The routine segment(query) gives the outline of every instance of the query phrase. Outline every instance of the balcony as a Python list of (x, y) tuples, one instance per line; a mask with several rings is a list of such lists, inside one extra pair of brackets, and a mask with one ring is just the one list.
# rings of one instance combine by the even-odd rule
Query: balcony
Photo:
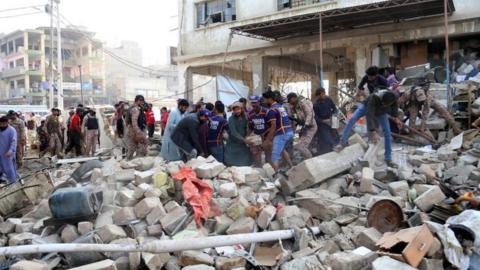
[(316, 4), (323, 3), (333, 2), (333, 0), (277, 0), (278, 2), (278, 10), (280, 11), (285, 9), (302, 7), (305, 6)]
[(42, 55), (44, 53), (40, 50), (36, 50), (30, 49), (26, 51), (28, 52), (27, 53), (29, 57), (37, 57)]
[(20, 76), (25, 74), (25, 67), (14, 67), (16, 68), (7, 69), (3, 70), (2, 74), (2, 78), (8, 78), (13, 77)]
[(29, 75), (36, 76), (40, 76), (44, 75), (44, 74), (43, 70), (39, 69), (29, 69), (26, 73)]

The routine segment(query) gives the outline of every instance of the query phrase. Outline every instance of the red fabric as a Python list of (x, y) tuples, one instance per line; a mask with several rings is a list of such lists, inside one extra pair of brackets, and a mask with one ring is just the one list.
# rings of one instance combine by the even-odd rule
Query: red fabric
[(80, 116), (76, 113), (72, 116), (69, 127), (67, 127), (71, 130), (77, 131), (81, 131), (81, 121)]
[(155, 124), (155, 119), (153, 111), (149, 109), (150, 110), (145, 111), (145, 113), (147, 125), (151, 125)]
[(164, 111), (161, 115), (161, 126), (163, 130), (166, 126), (168, 120), (169, 114), (169, 113), (165, 111), (165, 113)]
[(186, 201), (192, 206), (194, 213), (194, 218), (196, 222), (197, 226), (202, 227), (202, 219), (206, 220), (211, 217), (217, 216), (221, 214), (219, 208), (212, 204), (212, 200), (213, 190), (207, 183), (197, 178), (196, 173), (189, 167), (184, 166), (178, 173), (172, 175), (174, 179), (178, 180), (183, 181), (183, 195)]

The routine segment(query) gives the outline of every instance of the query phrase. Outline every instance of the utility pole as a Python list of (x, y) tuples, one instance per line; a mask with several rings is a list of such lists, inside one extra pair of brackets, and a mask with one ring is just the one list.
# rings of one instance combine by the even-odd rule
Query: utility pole
[(50, 74), (49, 95), (49, 104), (50, 108), (54, 108), (54, 91), (53, 86), (54, 82), (53, 61), (53, 49), (54, 45), (53, 38), (53, 0), (50, 0), (49, 13), (50, 11)]
[(57, 98), (58, 102), (58, 106), (60, 110), (64, 110), (63, 89), (63, 70), (62, 57), (61, 36), (60, 11), (59, 8), (60, 0), (55, 0), (55, 1), (57, 5), (57, 69), (58, 73), (57, 92), (58, 96)]
[(450, 63), (449, 59), (450, 55), (449, 41), (448, 18), (448, 0), (444, 0), (444, 20), (445, 42), (445, 52), (446, 74), (446, 78), (447, 100), (447, 104), (448, 110), (451, 110), (452, 106), (452, 101), (450, 87)]
[(79, 70), (80, 86), (81, 99), (81, 103), (82, 105), (84, 104), (83, 89), (82, 73), (82, 65), (78, 65)]

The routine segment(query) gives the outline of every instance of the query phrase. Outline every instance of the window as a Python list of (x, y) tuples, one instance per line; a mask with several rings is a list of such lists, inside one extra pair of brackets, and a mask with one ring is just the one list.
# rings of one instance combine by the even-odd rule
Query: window
[(88, 54), (88, 47), (82, 47), (82, 56), (87, 56)]
[(196, 5), (197, 17), (197, 27), (206, 26), (209, 24), (216, 23), (227, 22), (236, 20), (236, 11), (235, 0), (215, 0), (213, 1), (208, 1), (200, 3)]

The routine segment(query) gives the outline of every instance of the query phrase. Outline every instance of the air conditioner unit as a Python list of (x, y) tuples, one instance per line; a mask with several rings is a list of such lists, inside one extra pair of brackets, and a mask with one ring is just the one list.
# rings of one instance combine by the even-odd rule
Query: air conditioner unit
[(226, 21), (224, 19), (224, 12), (222, 11), (214, 13), (213, 13), (209, 15), (209, 22), (212, 23), (217, 23)]

